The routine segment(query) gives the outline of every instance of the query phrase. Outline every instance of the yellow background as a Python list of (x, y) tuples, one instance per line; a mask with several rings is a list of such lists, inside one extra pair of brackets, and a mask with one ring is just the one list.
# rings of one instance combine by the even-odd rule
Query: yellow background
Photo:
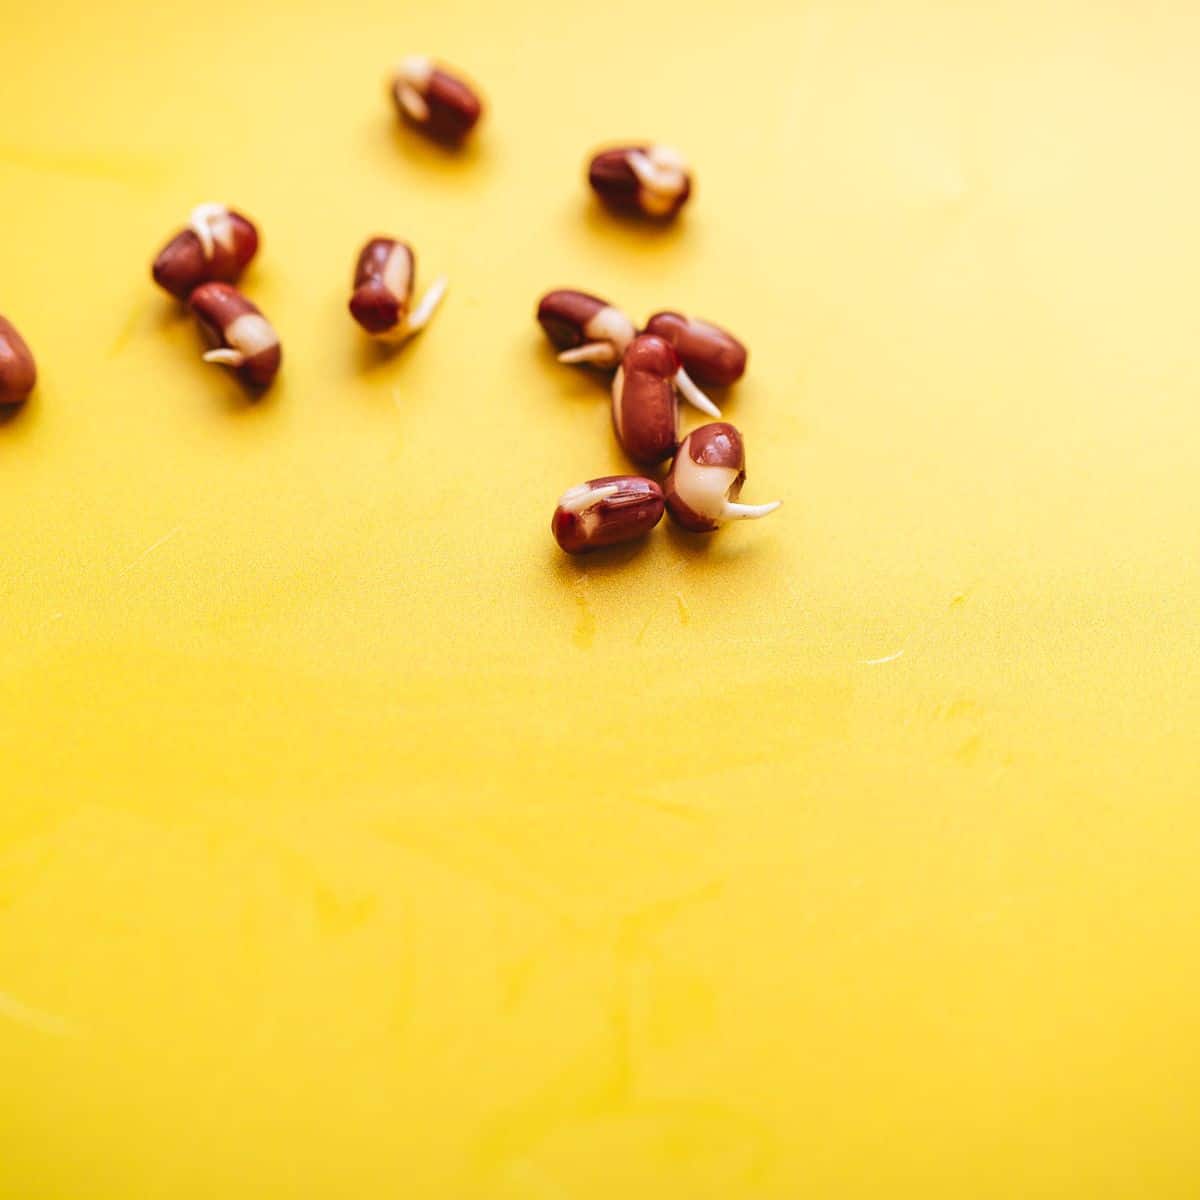
[[(1200, 172), (1196, 166), (1200, 16), (1189, 3), (613, 0), (579, 9), (553, 2), (4, 3), (0, 307), (28, 336), (43, 372), (35, 402), (0, 428), (0, 1195), (9, 1200), (432, 1198), (439, 1200), (793, 1200), (800, 1197), (1185, 1197), (1200, 1191), (1197, 835)], [(670, 305), (726, 323), (751, 344), (751, 373), (726, 401), (749, 446), (748, 501), (784, 498), (780, 514), (699, 542), (662, 527), (640, 551), (574, 562), (556, 552), (547, 521), (566, 486), (622, 467), (599, 379), (556, 366), (531, 316), (539, 293), (562, 284), (593, 288), (641, 316)], [(200, 364), (197, 332), (148, 281), (150, 258), (196, 202), (238, 204), (260, 222), (265, 244), (245, 287), (282, 332), (286, 364), (273, 392), (251, 405), (227, 373)], [(366, 345), (344, 310), (355, 251), (374, 231), (412, 239), (423, 279), (451, 276), (446, 306), (422, 339), (388, 360)], [(581, 177), (591, 147), (631, 135), (678, 143), (696, 163), (697, 192), (684, 220), (665, 233), (618, 224), (594, 208)], [(453, 158), (398, 127), (381, 83), (390, 61), (411, 50), (436, 53), (480, 82), (491, 108), (470, 151)]]

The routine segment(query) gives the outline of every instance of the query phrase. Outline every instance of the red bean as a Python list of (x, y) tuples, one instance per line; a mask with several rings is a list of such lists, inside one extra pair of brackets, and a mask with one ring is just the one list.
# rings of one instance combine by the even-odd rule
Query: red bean
[(618, 309), (599, 297), (580, 291), (561, 289), (547, 293), (539, 302), (537, 318), (552, 343), (561, 350), (558, 360), (565, 363), (584, 363), (602, 367), (616, 366), (637, 331), (632, 321)]
[(705, 425), (693, 431), (684, 438), (678, 449), (664, 487), (667, 508), (673, 520), (683, 528), (695, 532), (711, 531), (731, 520), (760, 518), (776, 510), (782, 502), (776, 501), (761, 505), (744, 505), (738, 501), (746, 477), (744, 447), (740, 432), (732, 425), (722, 421)]
[(393, 97), (400, 113), (407, 121), (435, 140), (452, 145), (460, 143), (479, 121), (483, 111), (482, 101), (472, 87), (429, 58), (422, 56), (411, 56), (401, 61), (394, 72), (391, 84)]
[(662, 337), (672, 344), (688, 374), (700, 385), (708, 387), (722, 387), (731, 385), (742, 377), (746, 369), (747, 351), (742, 343), (725, 330), (715, 325), (671, 311), (655, 313), (647, 322), (645, 331)]
[(614, 148), (597, 153), (589, 164), (588, 177), (591, 187), (604, 202), (616, 211), (639, 214), (658, 219), (668, 219), (675, 216), (689, 198), (692, 190), (692, 180), (686, 161), (676, 149), (658, 145), (637, 145)]
[(349, 305), (352, 316), (371, 335), (398, 338), (411, 336), (425, 327), (445, 293), (446, 281), (442, 276), (432, 284), (415, 310), (410, 311), (415, 279), (415, 255), (408, 243), (387, 237), (375, 237), (367, 242), (358, 256), (354, 279), (354, 289)]
[(37, 371), (35, 360), (27, 344), (15, 327), (4, 317), (0, 315), (0, 406), (14, 406), (23, 403), (36, 385)]
[(658, 524), (664, 512), (664, 497), (659, 485), (652, 480), (636, 476), (608, 476), (591, 480), (567, 491), (559, 500), (551, 524), (553, 534), (564, 552), (576, 554), (633, 540), (646, 534)]
[(674, 453), (677, 440), (677, 403), (674, 380), (679, 368), (678, 358), (669, 343), (653, 335), (643, 334), (634, 339), (627, 349), (613, 382), (612, 395), (613, 423), (618, 439), (628, 455), (639, 464), (651, 465), (664, 461)]
[(192, 293), (189, 303), (205, 334), (215, 347), (203, 356), (205, 362), (231, 366), (243, 381), (256, 388), (264, 388), (271, 383), (281, 364), (281, 348), (278, 335), (256, 306), (231, 285), (219, 282), (202, 284)]
[(174, 236), (159, 253), (151, 267), (154, 280), (177, 299), (186, 300), (195, 287), (210, 281), (236, 282), (257, 252), (260, 241), (255, 226), (243, 215), (218, 204), (203, 204), (193, 210), (189, 226)]

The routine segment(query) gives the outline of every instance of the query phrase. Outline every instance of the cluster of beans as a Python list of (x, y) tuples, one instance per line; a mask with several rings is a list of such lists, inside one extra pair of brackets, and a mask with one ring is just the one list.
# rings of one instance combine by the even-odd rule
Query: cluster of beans
[(559, 545), (569, 553), (579, 553), (636, 539), (654, 529), (666, 510), (678, 526), (693, 532), (709, 532), (732, 520), (763, 517), (779, 507), (780, 502), (749, 506), (738, 501), (746, 477), (744, 448), (740, 432), (723, 420), (705, 424), (679, 439), (678, 395), (709, 416), (720, 417), (719, 410), (700, 387), (724, 387), (735, 383), (745, 373), (747, 353), (740, 340), (716, 325), (669, 310), (653, 314), (641, 332), (623, 312), (598, 297), (575, 290), (554, 290), (540, 299), (536, 318), (559, 352), (558, 361), (616, 370), (611, 386), (613, 429), (626, 455), (641, 467), (653, 468), (672, 460), (664, 485), (642, 475), (604, 476), (569, 489), (559, 500), (550, 526)]
[[(559, 500), (550, 526), (562, 550), (575, 554), (634, 540), (654, 529), (666, 511), (677, 525), (691, 532), (712, 532), (728, 521), (763, 517), (781, 506), (779, 501), (758, 505), (739, 503), (746, 476), (744, 445), (738, 429), (726, 422), (714, 420), (679, 438), (678, 395), (709, 417), (720, 417), (720, 412), (701, 387), (727, 387), (743, 377), (748, 355), (740, 340), (716, 325), (672, 311), (654, 313), (641, 330), (621, 310), (588, 292), (556, 289), (541, 298), (536, 317), (564, 363), (613, 370), (612, 413), (614, 431), (626, 455), (639, 466), (652, 469), (672, 460), (663, 485), (644, 475), (603, 476), (570, 488)], [(637, 145), (604, 150), (592, 158), (587, 178), (600, 199), (613, 210), (661, 222), (670, 221), (690, 198), (693, 180), (680, 152), (660, 145)]]
[[(651, 531), (666, 510), (680, 527), (698, 532), (715, 530), (726, 521), (764, 516), (780, 504), (748, 505), (738, 502), (746, 472), (742, 437), (734, 426), (717, 420), (678, 438), (678, 395), (712, 418), (721, 415), (701, 387), (727, 387), (744, 375), (747, 355), (742, 343), (720, 327), (670, 311), (653, 314), (641, 332), (621, 310), (583, 291), (558, 290), (543, 296), (536, 316), (565, 363), (615, 370), (612, 388), (613, 423), (618, 440), (630, 458), (645, 469), (673, 460), (663, 485), (645, 476), (610, 476), (592, 480), (566, 491), (555, 510), (551, 530), (562, 548), (572, 554), (631, 540)], [(211, 347), (203, 360), (229, 367), (252, 389), (267, 388), (282, 365), (279, 335), (255, 304), (235, 286), (259, 249), (259, 231), (247, 216), (218, 203), (194, 208), (188, 225), (169, 240), (152, 263), (155, 283), (189, 307)], [(437, 278), (414, 308), (415, 254), (407, 242), (377, 235), (365, 242), (356, 262), (349, 313), (373, 337), (403, 340), (426, 326), (446, 291), (446, 278)], [(693, 181), (680, 153), (660, 145), (632, 145), (605, 150), (592, 157), (587, 174), (592, 190), (612, 209), (658, 221), (671, 220), (689, 199)], [(429, 137), (454, 147), (478, 124), (484, 108), (473, 88), (427, 57), (410, 57), (400, 62), (389, 84), (400, 117)], [(0, 315), (0, 405), (21, 404), (35, 386), (37, 369), (31, 352), (15, 328)]]
[[(679, 438), (679, 396), (708, 416), (722, 415), (702, 388), (727, 388), (746, 373), (746, 349), (737, 338), (719, 326), (675, 312), (656, 312), (641, 330), (618, 308), (585, 291), (557, 290), (541, 297), (537, 320), (559, 352), (558, 361), (616, 371), (612, 381), (612, 426), (626, 455), (644, 469), (672, 461), (662, 485), (645, 475), (603, 475), (562, 493), (550, 525), (555, 540), (571, 555), (639, 539), (657, 525), (666, 511), (680, 528), (706, 534), (728, 522), (766, 516), (781, 504), (741, 504), (739, 499), (746, 476), (743, 437), (728, 421), (713, 421)], [(666, 145), (632, 145), (599, 152), (588, 166), (588, 182), (607, 208), (661, 222), (670, 221), (691, 197), (691, 175), (683, 156)]]
[[(255, 305), (234, 286), (259, 249), (259, 233), (251, 221), (242, 214), (218, 204), (204, 204), (194, 210), (188, 227), (175, 235), (160, 252), (151, 269), (155, 281), (169, 293), (188, 304), (212, 348), (204, 356), (205, 361), (230, 366), (252, 389), (268, 387), (282, 363), (279, 336)], [(374, 338), (401, 341), (425, 328), (445, 293), (447, 281), (439, 276), (413, 308), (416, 256), (410, 244), (393, 237), (374, 236), (363, 245), (355, 265), (349, 311), (358, 324)], [(461, 142), (482, 116), (482, 104), (471, 87), (425, 57), (411, 57), (402, 61), (391, 78), (390, 91), (402, 117), (427, 135), (451, 146)]]
[(152, 275), (159, 286), (188, 305), (213, 348), (204, 357), (205, 361), (232, 367), (249, 386), (263, 388), (270, 384), (281, 365), (282, 355), (279, 337), (259, 309), (234, 286), (257, 252), (260, 238), (254, 224), (240, 213), (218, 204), (202, 204), (192, 211), (190, 224), (170, 239), (153, 262)]
[[(194, 208), (188, 224), (168, 241), (152, 263), (152, 277), (159, 286), (189, 307), (211, 347), (203, 360), (232, 368), (249, 388), (259, 390), (268, 387), (280, 369), (283, 351), (277, 332), (255, 304), (235, 286), (259, 250), (260, 236), (249, 217), (222, 204), (206, 203)], [(366, 242), (357, 258), (349, 307), (351, 315), (368, 334), (381, 339), (404, 340), (427, 325), (447, 289), (445, 278), (436, 279), (416, 306), (412, 306), (417, 262), (411, 246), (395, 238), (376, 236)], [(472, 88), (426, 58), (406, 58), (394, 72), (389, 87), (402, 118), (427, 135), (450, 146), (460, 143), (479, 120), (483, 106)], [(32, 352), (13, 325), (0, 315), (0, 406), (22, 404), (34, 388), (37, 372)]]

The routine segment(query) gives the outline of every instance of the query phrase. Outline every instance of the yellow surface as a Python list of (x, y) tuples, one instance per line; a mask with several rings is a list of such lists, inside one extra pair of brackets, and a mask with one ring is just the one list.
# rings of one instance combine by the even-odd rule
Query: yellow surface
[[(1198, 575), (1200, 176), (1194, 155), (1200, 15), (1188, 4), (612, 1), (577, 13), (551, 0), (155, 5), (3, 2), (0, 307), (27, 334), (43, 369), (35, 403), (0, 428), (4, 571), (0, 589), (0, 1195), (7, 1199), (795, 1200), (800, 1197), (1193, 1197), (1199, 1190)], [(748, 500), (785, 499), (779, 515), (699, 543), (661, 529), (641, 552), (576, 563), (557, 554), (546, 526), (565, 486), (621, 467), (600, 383), (554, 364), (531, 317), (539, 292), (570, 283), (597, 289), (640, 315), (669, 304), (727, 323), (751, 343), (751, 376), (727, 401), (750, 449)], [(266, 244), (246, 286), (283, 333), (286, 367), (270, 397), (251, 406), (226, 374), (200, 364), (197, 334), (147, 280), (150, 257), (195, 202), (238, 203), (260, 221)], [(447, 271), (451, 295), (425, 337), (388, 361), (366, 347), (344, 310), (354, 252), (376, 230), (412, 238), (425, 280)], [(593, 208), (580, 176), (589, 147), (638, 134), (679, 143), (695, 161), (699, 188), (684, 222), (662, 234), (615, 223)], [(380, 80), (392, 57), (431, 49), (481, 81), (491, 109), (471, 152), (453, 159), (397, 127)]]

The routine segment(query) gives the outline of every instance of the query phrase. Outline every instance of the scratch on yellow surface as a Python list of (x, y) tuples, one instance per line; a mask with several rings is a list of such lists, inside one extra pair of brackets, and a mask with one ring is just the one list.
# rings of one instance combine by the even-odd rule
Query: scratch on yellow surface
[(33, 172), (86, 180), (100, 180), (128, 187), (138, 185), (144, 186), (160, 182), (166, 174), (165, 166), (155, 161), (112, 151), (94, 152), (73, 149), (52, 151), (38, 148), (9, 145), (0, 145), (0, 166), (10, 166)]
[(577, 582), (574, 594), (577, 611), (577, 616), (572, 638), (574, 645), (581, 649), (589, 649), (593, 643), (596, 631), (596, 615), (587, 597), (585, 584), (582, 579)]
[(77, 1036), (77, 1030), (70, 1022), (60, 1017), (29, 1007), (10, 995), (0, 991), (0, 1017), (40, 1033), (58, 1037), (70, 1037)]
[(178, 525), (154, 541), (123, 569), (123, 573), (127, 573), (138, 566), (157, 550), (175, 538), (182, 529), (182, 525)]
[(882, 665), (896, 661), (903, 656), (905, 652), (903, 648), (889, 655), (877, 658), (861, 660), (862, 665)]
[(115, 337), (108, 351), (108, 358), (114, 358), (123, 352), (130, 344), (141, 325), (149, 309), (149, 303), (134, 306)]

